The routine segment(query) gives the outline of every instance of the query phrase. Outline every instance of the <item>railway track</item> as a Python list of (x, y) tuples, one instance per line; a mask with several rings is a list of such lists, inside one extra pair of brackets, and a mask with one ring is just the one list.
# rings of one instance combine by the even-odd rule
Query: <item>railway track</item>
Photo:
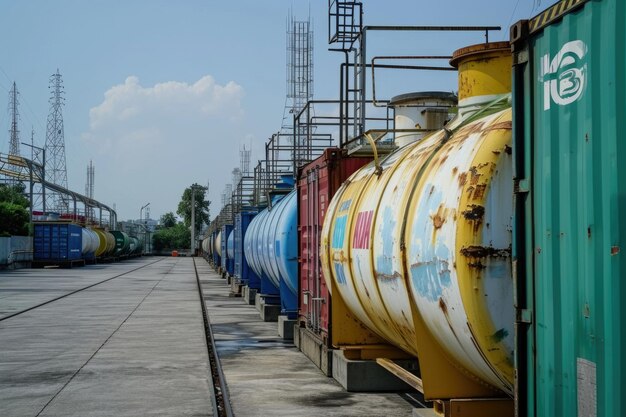
[(231, 405), (228, 391), (223, 371), (221, 367), (210, 322), (208, 315), (201, 283), (198, 272), (195, 258), (192, 258), (198, 287), (205, 330), (206, 342), (211, 370), (211, 380), (212, 394), (211, 398), (214, 410), (215, 417), (234, 417)]
[(28, 312), (52, 303), (89, 289), (113, 280), (119, 278), (146, 267), (150, 266), (163, 260), (165, 258), (161, 258), (153, 262), (138, 267), (131, 270), (83, 287), (62, 295), (13, 313), (0, 318), (0, 322), (7, 320)]

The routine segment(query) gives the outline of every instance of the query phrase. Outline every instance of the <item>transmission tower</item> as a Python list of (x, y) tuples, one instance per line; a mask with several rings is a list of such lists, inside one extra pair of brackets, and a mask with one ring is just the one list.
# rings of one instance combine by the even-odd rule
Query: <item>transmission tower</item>
[[(9, 155), (20, 156), (20, 148), (19, 129), (18, 125), (19, 119), (19, 94), (15, 81), (9, 93), (8, 113), (10, 118), (9, 139)], [(18, 173), (21, 171), (20, 167), (9, 164), (7, 168), (11, 171)], [(17, 180), (10, 175), (7, 175), (7, 183), (12, 184), (17, 183)]]
[(313, 98), (313, 32), (310, 20), (297, 21), (291, 15), (288, 20), (287, 35), (287, 92), (281, 133), (290, 135), (293, 141), (297, 141), (293, 157), (295, 161), (307, 159), (307, 150), (304, 141), (306, 134), (305, 128), (300, 132), (296, 132), (293, 125), (293, 117), (301, 111), (309, 100)]
[(11, 116), (11, 126), (9, 131), (10, 135), (9, 155), (20, 156), (20, 151), (19, 128), (18, 129), (19, 111), (18, 107), (19, 105), (19, 101), (18, 97), (19, 93), (16, 86), (16, 84), (14, 81), (12, 88), (9, 93), (9, 112)]
[[(47, 120), (47, 128), (45, 145), (46, 153), (46, 176), (47, 180), (62, 187), (67, 188), (67, 176), (62, 109), (65, 101), (63, 83), (61, 75), (57, 68), (57, 72), (50, 77), (50, 84), (51, 96), (49, 100), (50, 106), (50, 111)], [(48, 208), (61, 212), (68, 212), (68, 202), (65, 196), (51, 192), (46, 195), (47, 203)]]

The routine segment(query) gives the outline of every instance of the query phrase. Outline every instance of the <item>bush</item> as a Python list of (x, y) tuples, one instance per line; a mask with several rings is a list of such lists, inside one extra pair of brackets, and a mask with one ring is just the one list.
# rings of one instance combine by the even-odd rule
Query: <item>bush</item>
[(29, 231), (28, 226), (30, 221), (29, 200), (23, 194), (24, 186), (21, 184), (11, 186), (3, 184), (0, 187), (0, 236), (27, 236)]
[(160, 252), (165, 250), (178, 249), (189, 249), (191, 236), (190, 230), (182, 224), (177, 224), (175, 226), (161, 229), (155, 232), (152, 238), (153, 251)]

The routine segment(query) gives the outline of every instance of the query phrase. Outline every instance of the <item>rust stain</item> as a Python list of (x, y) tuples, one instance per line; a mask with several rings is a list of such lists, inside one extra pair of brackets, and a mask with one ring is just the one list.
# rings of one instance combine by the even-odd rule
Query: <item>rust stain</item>
[(508, 120), (509, 121), (504, 121), (492, 124), (483, 129), (483, 132), (487, 133), (488, 132), (496, 130), (512, 130), (512, 121)]
[[(483, 263), (479, 260), (475, 262), (470, 262), (468, 263), (468, 267), (479, 270), (486, 269), (486, 266), (482, 264)], [(476, 278), (480, 278), (480, 276), (476, 276)]]
[(445, 222), (448, 215), (448, 209), (444, 208), (443, 204), (441, 204), (438, 208), (437, 212), (433, 215), (431, 216), (433, 223), (435, 229), (440, 229)]
[(443, 313), (447, 315), (448, 312), (447, 307), (447, 306), (444, 300), (440, 297), (439, 300), (438, 305), (439, 303), (439, 307), (443, 312)]
[(461, 255), (470, 258), (505, 257), (509, 257), (511, 253), (511, 248), (502, 249), (498, 249), (488, 246), (487, 247), (483, 246), (474, 245), (465, 247), (460, 250)]
[(485, 209), (483, 206), (479, 205), (469, 205), (467, 210), (463, 211), (462, 214), (465, 219), (470, 220), (480, 220), (484, 217)]
[(470, 171), (470, 185), (476, 185), (478, 182), (482, 174), (478, 173), (478, 171), (477, 167), (471, 167), (469, 173)]
[(467, 181), (467, 172), (462, 172), (464, 173), (459, 174), (458, 178), (459, 186), (461, 187), (465, 186), (465, 185)]
[(460, 142), (464, 141), (469, 136), (473, 134), (482, 132), (485, 124), (484, 120), (479, 122), (473, 122), (459, 129), (454, 137)]
[(401, 276), (399, 272), (395, 271), (394, 272), (393, 274), (388, 274), (375, 272), (375, 275), (378, 280), (391, 280), (401, 278)]
[(429, 261), (425, 262), (417, 262), (410, 265), (412, 267), (410, 268), (420, 267), (425, 265), (429, 265), (433, 264), (433, 261)]
[(453, 167), (452, 172), (453, 175), (456, 175), (458, 171), (458, 167)]
[(611, 254), (612, 256), (617, 255), (620, 251), (620, 247), (618, 246), (612, 246), (611, 249)]
[(472, 195), (472, 199), (482, 201), (484, 197), (486, 189), (486, 184), (477, 184)]
[(432, 217), (433, 221), (434, 228), (437, 229), (441, 228), (445, 221), (446, 220), (438, 215), (440, 214), (436, 214)]

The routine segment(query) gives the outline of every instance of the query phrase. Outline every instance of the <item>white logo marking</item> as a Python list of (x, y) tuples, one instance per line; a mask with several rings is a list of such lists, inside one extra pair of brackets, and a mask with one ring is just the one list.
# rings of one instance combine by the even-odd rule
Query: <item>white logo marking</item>
[(587, 75), (587, 64), (583, 63), (583, 59), (587, 53), (587, 46), (580, 39), (566, 43), (550, 62), (550, 54), (544, 55), (541, 60), (541, 81), (544, 86), (544, 110), (550, 110), (552, 100), (556, 104), (563, 106), (570, 104), (581, 98), (585, 87)]

